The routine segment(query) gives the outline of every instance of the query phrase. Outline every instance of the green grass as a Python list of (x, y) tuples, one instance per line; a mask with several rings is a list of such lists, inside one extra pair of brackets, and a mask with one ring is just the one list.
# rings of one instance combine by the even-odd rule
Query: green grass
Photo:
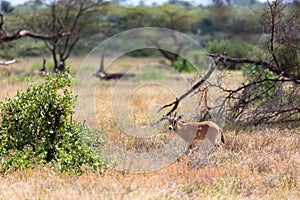
[(153, 71), (149, 70), (150, 71), (146, 71), (140, 74), (136, 75), (137, 76), (133, 78), (134, 81), (149, 80), (161, 80), (165, 78), (166, 78), (166, 74), (165, 76), (162, 72), (157, 71)]

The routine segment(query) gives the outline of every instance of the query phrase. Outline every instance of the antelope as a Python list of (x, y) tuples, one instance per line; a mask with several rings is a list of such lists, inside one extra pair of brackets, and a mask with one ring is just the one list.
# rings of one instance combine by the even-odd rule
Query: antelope
[(203, 140), (207, 137), (210, 142), (214, 145), (216, 145), (219, 133), (221, 133), (221, 140), (224, 144), (225, 142), (224, 136), (222, 130), (218, 125), (211, 121), (193, 122), (189, 122), (185, 121), (182, 119), (182, 115), (176, 117), (176, 112), (173, 117), (169, 116), (162, 116), (164, 117), (160, 120), (168, 120), (170, 124), (168, 128), (171, 132), (173, 130), (175, 133), (179, 135), (182, 139), (188, 143), (188, 147), (191, 148), (191, 147), (195, 142), (195, 140)]

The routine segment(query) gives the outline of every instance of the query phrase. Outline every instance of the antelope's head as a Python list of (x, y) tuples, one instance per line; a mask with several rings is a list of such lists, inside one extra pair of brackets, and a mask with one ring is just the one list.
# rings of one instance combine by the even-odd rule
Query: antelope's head
[(175, 114), (172, 118), (171, 114), (170, 116), (162, 116), (164, 117), (160, 119), (163, 120), (168, 120), (169, 122), (168, 130), (172, 131), (173, 130), (175, 131), (177, 126), (177, 122), (181, 119), (182, 119), (182, 115), (178, 115), (180, 116), (176, 117), (176, 112)]

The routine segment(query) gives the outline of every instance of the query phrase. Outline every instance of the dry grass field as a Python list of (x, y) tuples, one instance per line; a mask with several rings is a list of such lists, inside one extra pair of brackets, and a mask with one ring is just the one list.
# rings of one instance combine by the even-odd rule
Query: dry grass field
[[(147, 173), (136, 174), (119, 172), (113, 168), (108, 170), (102, 174), (98, 172), (88, 172), (80, 176), (69, 175), (50, 170), (48, 166), (38, 166), (33, 169), (25, 169), (4, 175), (0, 175), (0, 199), (125, 199), (292, 199), (300, 199), (300, 127), (285, 126), (280, 127), (251, 127), (247, 130), (237, 131), (234, 127), (224, 128), (226, 143), (222, 148), (213, 150), (207, 157), (199, 159), (196, 149), (188, 154), (181, 155), (180, 159), (161, 169)], [(146, 139), (142, 141), (121, 135), (116, 123), (112, 120), (111, 101), (114, 89), (114, 81), (102, 81), (95, 92), (96, 103), (95, 108), (99, 125), (103, 130), (105, 135), (109, 140), (122, 145), (128, 149), (149, 148), (160, 148), (161, 142), (174, 136), (165, 132), (161, 133), (158, 139)], [(41, 81), (41, 78), (20, 76), (20, 74), (29, 72), (33, 63), (41, 62), (38, 57), (24, 60), (7, 68), (0, 66), (0, 101), (3, 101), (6, 96), (13, 97), (17, 89), (24, 90), (33, 81)], [(167, 90), (154, 88), (150, 84), (146, 94), (156, 101), (147, 101), (143, 99), (144, 94), (142, 90), (136, 90), (128, 104), (130, 116), (138, 125), (143, 125), (145, 114), (151, 112), (157, 105), (170, 102), (173, 98), (172, 94), (165, 96)], [(131, 69), (132, 65), (138, 65), (157, 60), (157, 58), (142, 58), (138, 59), (124, 58), (122, 60), (115, 62), (113, 70), (118, 71)], [(225, 83), (230, 86), (241, 80), (243, 76), (238, 72), (229, 72), (231, 78)], [(75, 73), (84, 58), (71, 58), (72, 73)]]

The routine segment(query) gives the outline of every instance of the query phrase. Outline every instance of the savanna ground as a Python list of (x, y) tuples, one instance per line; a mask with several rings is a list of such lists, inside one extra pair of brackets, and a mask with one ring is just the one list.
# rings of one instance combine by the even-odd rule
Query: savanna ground
[[(19, 170), (15, 172), (0, 176), (0, 199), (300, 199), (300, 127), (291, 125), (275, 127), (249, 127), (239, 131), (233, 127), (224, 127), (226, 142), (221, 149), (214, 149), (209, 156), (199, 160), (196, 150), (188, 155), (182, 155), (179, 160), (157, 171), (139, 174), (124, 173), (111, 169), (102, 174), (98, 172), (88, 172), (80, 176), (75, 176), (52, 171), (46, 166), (38, 166), (33, 169)], [(162, 133), (159, 139), (142, 141), (130, 138), (121, 137), (120, 132), (112, 118), (111, 109), (111, 96), (114, 89), (114, 81), (107, 81), (99, 85), (95, 94), (97, 104), (95, 108), (99, 125), (104, 131), (105, 136), (113, 141), (122, 143), (127, 149), (150, 148), (159, 148), (162, 142), (173, 135)], [(31, 71), (33, 63), (42, 63), (40, 58), (23, 59), (17, 64), (0, 68), (1, 76), (0, 85), (1, 89), (0, 100), (3, 101), (7, 97), (13, 97), (18, 89), (24, 90), (33, 81), (41, 81), (39, 77), (22, 76), (21, 74)], [(129, 110), (138, 123), (143, 124), (138, 119), (143, 117), (143, 113), (157, 105), (149, 105), (138, 96), (143, 96), (142, 91), (136, 91), (136, 95), (129, 101)], [(157, 60), (157, 58), (143, 58), (137, 59), (123, 58), (123, 60), (113, 63), (115, 71), (129, 70), (132, 65), (137, 65)], [(231, 86), (242, 79), (241, 72), (228, 72), (230, 79), (225, 81), (227, 85)], [(160, 98), (161, 93), (154, 89), (148, 88), (150, 95), (157, 96), (156, 100), (162, 103), (172, 100), (173, 96)], [(70, 59), (71, 72), (75, 73), (84, 59), (78, 57)]]

